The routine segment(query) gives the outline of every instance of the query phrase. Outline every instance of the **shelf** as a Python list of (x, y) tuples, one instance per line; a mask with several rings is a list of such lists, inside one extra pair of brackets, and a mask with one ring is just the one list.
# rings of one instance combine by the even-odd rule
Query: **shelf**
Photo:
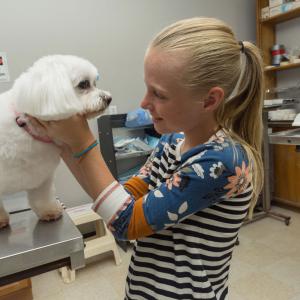
[(287, 130), (270, 134), (269, 135), (269, 143), (272, 144), (291, 145), (300, 145), (300, 131), (298, 127), (297, 129)]
[(296, 8), (284, 13), (271, 17), (267, 19), (266, 19), (259, 21), (263, 24), (269, 24), (276, 25), (276, 24), (290, 20), (294, 18), (300, 17), (300, 7), (298, 8)]
[(116, 160), (120, 160), (124, 159), (133, 158), (137, 157), (146, 156), (152, 153), (153, 150), (149, 150), (151, 151), (144, 151), (129, 153), (125, 153), (119, 154), (117, 153), (115, 154)]
[(267, 72), (278, 71), (291, 69), (295, 68), (300, 67), (300, 62), (296, 63), (291, 63), (279, 66), (274, 66), (267, 68), (265, 66), (264, 71)]
[(128, 131), (134, 131), (147, 129), (151, 129), (153, 128), (153, 124), (149, 125), (148, 125), (136, 127), (115, 127), (115, 128)]
[(271, 105), (264, 105), (263, 108), (264, 110), (268, 110), (267, 111), (276, 109), (282, 106), (282, 104), (273, 104)]
[(273, 128), (287, 128), (294, 129), (298, 127), (296, 126), (292, 126), (293, 121), (284, 120), (272, 121), (269, 120), (268, 123), (268, 127)]

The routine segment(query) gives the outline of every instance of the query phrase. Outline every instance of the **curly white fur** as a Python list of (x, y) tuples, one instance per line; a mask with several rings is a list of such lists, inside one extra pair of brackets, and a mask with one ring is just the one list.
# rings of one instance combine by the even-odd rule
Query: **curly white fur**
[[(53, 183), (54, 172), (60, 162), (59, 148), (53, 144), (44, 143), (34, 138), (16, 123), (16, 113), (20, 114), (26, 122), (26, 114), (34, 116), (42, 120), (57, 120), (67, 118), (77, 113), (84, 114), (88, 117), (98, 115), (105, 110), (111, 100), (110, 94), (97, 88), (95, 82), (98, 75), (97, 69), (88, 61), (78, 57), (66, 55), (54, 55), (41, 58), (15, 81), (12, 89), (0, 95), (0, 221), (0, 228), (9, 225), (9, 215), (5, 210), (1, 200), (1, 196), (22, 191), (27, 191), (29, 203), (40, 219), (49, 220), (58, 218), (61, 214), (62, 209), (55, 199), (55, 189)], [(43, 133), (39, 132), (27, 121), (28, 126), (35, 136), (42, 137)]]

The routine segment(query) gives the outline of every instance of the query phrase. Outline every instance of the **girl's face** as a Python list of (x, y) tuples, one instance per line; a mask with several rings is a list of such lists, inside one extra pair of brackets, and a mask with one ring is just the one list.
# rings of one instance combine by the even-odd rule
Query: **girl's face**
[(174, 132), (188, 132), (201, 129), (201, 124), (206, 121), (203, 106), (203, 96), (184, 87), (180, 81), (184, 70), (184, 55), (181, 53), (168, 53), (158, 49), (152, 48), (147, 53), (145, 57), (144, 68), (144, 77), (146, 88), (146, 93), (141, 103), (141, 107), (149, 110), (152, 116), (154, 125), (156, 131), (162, 134)]

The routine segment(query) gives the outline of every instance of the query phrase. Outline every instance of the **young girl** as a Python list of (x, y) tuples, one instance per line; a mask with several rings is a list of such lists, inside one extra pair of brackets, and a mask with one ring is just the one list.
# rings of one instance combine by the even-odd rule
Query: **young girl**
[(146, 93), (140, 105), (150, 111), (156, 131), (163, 135), (158, 146), (138, 175), (133, 177), (122, 186), (111, 174), (103, 159), (85, 119), (79, 115), (64, 121), (41, 122), (48, 134), (66, 144), (62, 156), (81, 185), (95, 201), (93, 208), (105, 221), (117, 239), (136, 240), (127, 278), (125, 299), (227, 299), (229, 271), (233, 248), (240, 228), (246, 216), (250, 216), (262, 187), (263, 174), (261, 158), (263, 74), (261, 57), (257, 48), (249, 42), (237, 42), (230, 28), (221, 21), (210, 18), (193, 18), (180, 21), (162, 30), (150, 44), (146, 52), (144, 70)]

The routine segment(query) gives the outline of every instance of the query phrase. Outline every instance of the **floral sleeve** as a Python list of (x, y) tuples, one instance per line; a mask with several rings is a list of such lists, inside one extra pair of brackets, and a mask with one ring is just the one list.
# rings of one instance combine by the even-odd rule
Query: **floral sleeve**
[(249, 170), (244, 160), (234, 168), (230, 167), (216, 157), (210, 157), (203, 157), (203, 159), (182, 168), (163, 184), (158, 188), (150, 192), (143, 197), (143, 211), (146, 220), (153, 232), (166, 228), (180, 222), (188, 216), (234, 195), (245, 191), (250, 181)]

